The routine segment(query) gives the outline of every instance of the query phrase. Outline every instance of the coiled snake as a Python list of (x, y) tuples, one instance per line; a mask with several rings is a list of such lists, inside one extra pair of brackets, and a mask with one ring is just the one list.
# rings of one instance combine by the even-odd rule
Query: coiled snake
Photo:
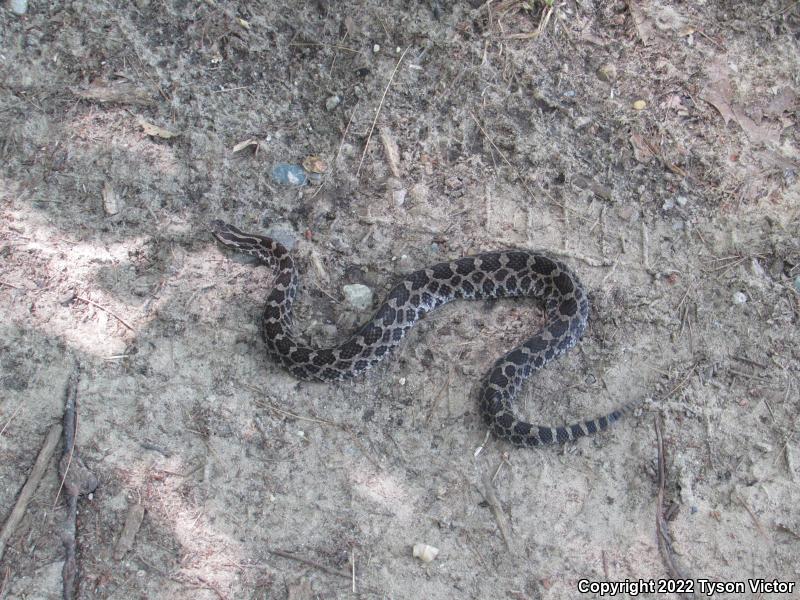
[(267, 237), (245, 233), (231, 225), (215, 219), (209, 226), (213, 235), (224, 246), (254, 256), (277, 271), (273, 289), (267, 298), (262, 320), (262, 333), (268, 352), (296, 377), (303, 380), (335, 381), (351, 378), (365, 371), (386, 357), (400, 342), (409, 329), (426, 313), (455, 299), (480, 299), (527, 296), (543, 299), (547, 318), (544, 329), (496, 361), (482, 381), (479, 394), (481, 416), (496, 436), (520, 447), (565, 442), (605, 429), (624, 414), (631, 405), (621, 407), (604, 416), (565, 426), (551, 427), (534, 425), (517, 418), (512, 403), (527, 378), (576, 344), (586, 329), (589, 307), (587, 295), (577, 276), (562, 262), (543, 254), (519, 250), (490, 252), (439, 263), (407, 275), (392, 288), (374, 316), (344, 342), (332, 348), (312, 348), (297, 339), (292, 332), (293, 309), (299, 279), (292, 257), (283, 245)]

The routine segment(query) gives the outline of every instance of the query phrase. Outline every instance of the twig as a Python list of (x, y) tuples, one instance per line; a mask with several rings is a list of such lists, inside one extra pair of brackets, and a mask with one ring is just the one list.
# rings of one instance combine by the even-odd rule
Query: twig
[(358, 107), (358, 101), (353, 108), (351, 112), (346, 126), (341, 138), (340, 143), (333, 161), (333, 168), (331, 172), (338, 169), (339, 156), (340, 156), (342, 149), (347, 137), (353, 118)]
[(354, 548), (351, 548), (351, 564), (352, 586), (352, 591), (355, 595), (356, 591), (356, 587), (355, 566), (355, 555)]
[(507, 518), (497, 497), (492, 482), (485, 473), (482, 478), (483, 486), (482, 494), (489, 506), (497, 522), (498, 528), (507, 550), (511, 551), (510, 540), (510, 527), (509, 529)]
[[(67, 496), (67, 515), (66, 524), (62, 537), (66, 552), (65, 561), (62, 570), (64, 600), (70, 600), (75, 597), (75, 583), (77, 571), (76, 553), (77, 503), (78, 494), (72, 485), (68, 485), (66, 490)], [(64, 464), (64, 458), (68, 457), (64, 470), (60, 487), (55, 500), (64, 486), (74, 453), (75, 436), (77, 427), (76, 412), (77, 387), (79, 376), (77, 369), (69, 378), (66, 393), (64, 421), (64, 454), (61, 459)]]
[(275, 555), (302, 563), (311, 566), (329, 574), (351, 579), (352, 577), (351, 573), (334, 569), (312, 560), (301, 557), (280, 549), (270, 549), (268, 552)]
[(643, 265), (646, 272), (650, 272), (649, 255), (649, 233), (646, 225), (643, 220), (641, 224), (642, 238), (642, 255)]
[(135, 329), (123, 319), (108, 309), (92, 300), (76, 295), (74, 299), (82, 301), (92, 305), (101, 310), (105, 312), (119, 321), (123, 325), (130, 330), (135, 332)]
[[(356, 445), (360, 448), (362, 452), (365, 456), (378, 471), (384, 471), (380, 464), (371, 454), (363, 444), (348, 426), (343, 424), (328, 420), (298, 415), (289, 411), (284, 410), (275, 406), (268, 401), (260, 399), (256, 401), (277, 413), (292, 418), (316, 423), (322, 425), (334, 427), (348, 434)], [(264, 394), (261, 390), (245, 383), (244, 386), (260, 394)]]
[(452, 378), (453, 372), (452, 367), (448, 372), (447, 379), (439, 391), (434, 398), (429, 410), (425, 421), (426, 425), (429, 424), (433, 416), (434, 411), (437, 405), (439, 400), (445, 391), (445, 390), (449, 390)]
[(686, 578), (674, 562), (671, 541), (669, 535), (669, 529), (664, 516), (664, 502), (666, 475), (666, 471), (663, 438), (661, 430), (660, 420), (657, 416), (654, 422), (657, 439), (658, 461), (658, 489), (656, 519), (656, 531), (658, 546), (666, 567), (670, 575), (674, 579), (684, 579)]
[(22, 405), (21, 401), (14, 410), (11, 415), (3, 426), (0, 430), (0, 438), (3, 435), (17, 414), (21, 409)]
[(583, 254), (565, 250), (551, 249), (550, 252), (560, 256), (564, 256), (585, 262), (587, 264), (593, 267), (609, 267), (615, 265), (615, 261), (607, 260), (599, 260)]
[(16, 503), (0, 532), (0, 559), (2, 559), (6, 542), (13, 534), (25, 514), (27, 507), (41, 480), (61, 436), (62, 425), (57, 424), (51, 426), (29, 475), (19, 495)]
[(0, 583), (0, 600), (3, 598), (6, 586), (8, 582), (10, 575), (10, 567), (6, 566), (2, 583)]
[(375, 114), (373, 122), (370, 128), (359, 165), (355, 177), (357, 181), (365, 158), (368, 147), (388, 90), (403, 59), (410, 47), (409, 45), (403, 52), (395, 66), (393, 71), (387, 83)]
[(338, 44), (312, 43), (291, 42), (287, 46), (296, 46), (300, 47), (307, 46), (316, 46), (332, 48), (347, 51), (356, 54), (360, 53), (360, 51), (349, 47)]
[(70, 376), (67, 385), (65, 395), (65, 411), (63, 419), (64, 423), (64, 457), (67, 458), (60, 484), (54, 501), (53, 508), (57, 505), (61, 492), (64, 487), (72, 460), (74, 451), (75, 435), (77, 430), (76, 415), (76, 409), (77, 387), (79, 376), (77, 371)]

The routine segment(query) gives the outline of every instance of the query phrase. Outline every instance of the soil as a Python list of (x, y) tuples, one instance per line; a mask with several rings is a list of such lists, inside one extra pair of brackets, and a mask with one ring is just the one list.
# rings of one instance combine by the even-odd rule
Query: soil
[[(24, 16), (0, 8), (0, 518), (5, 523), (51, 426), (63, 420), (67, 380), (78, 374), (76, 452), (100, 484), (77, 502), (77, 598), (576, 598), (580, 580), (616, 582), (684, 577), (719, 582), (800, 581), (800, 137), (797, 126), (800, 83), (800, 10), (797, 2), (594, 0), (459, 2), (118, 2), (31, 2)], [(215, 245), (206, 224), (219, 218), (252, 232), (271, 230), (292, 241), (302, 276), (297, 325), (316, 344), (332, 343), (370, 315), (345, 302), (344, 285), (366, 284), (378, 301), (397, 275), (448, 258), (504, 247), (545, 248), (575, 267), (591, 294), (590, 326), (580, 345), (528, 382), (519, 411), (537, 423), (557, 424), (604, 413), (631, 399), (641, 406), (609, 432), (563, 446), (521, 451), (485, 436), (474, 393), (492, 359), (524, 339), (544, 322), (539, 306), (525, 301), (450, 304), (418, 324), (393, 358), (356, 381), (331, 385), (298, 382), (265, 355), (258, 319), (273, 273)], [(58, 473), (59, 450), (7, 543), (0, 564), (0, 598), (60, 598), (62, 593), (64, 494)], [(271, 176), (275, 164), (305, 162), (324, 172), (309, 186), (280, 185)], [(663, 437), (665, 479), (659, 508), (657, 423)], [(440, 549), (432, 563), (411, 556), (415, 543)], [(659, 547), (655, 515), (663, 513), (669, 544)], [(800, 597), (794, 594), (720, 594), (716, 597)]]

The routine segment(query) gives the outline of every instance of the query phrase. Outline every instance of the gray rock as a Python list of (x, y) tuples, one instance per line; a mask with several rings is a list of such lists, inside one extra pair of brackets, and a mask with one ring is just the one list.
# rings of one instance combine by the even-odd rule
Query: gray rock
[(361, 284), (350, 284), (342, 287), (347, 303), (359, 310), (365, 310), (371, 307), (373, 299), (373, 293), (370, 288)]
[(335, 109), (339, 105), (341, 101), (339, 95), (335, 95), (330, 97), (326, 99), (325, 106), (326, 110), (331, 111)]
[(297, 234), (293, 227), (289, 223), (283, 222), (279, 222), (271, 225), (265, 230), (265, 235), (273, 239), (283, 245), (289, 250), (292, 250), (295, 246), (297, 242)]

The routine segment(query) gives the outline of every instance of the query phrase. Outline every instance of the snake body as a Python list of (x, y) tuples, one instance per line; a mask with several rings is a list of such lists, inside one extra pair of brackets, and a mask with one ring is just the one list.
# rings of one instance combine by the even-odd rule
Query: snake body
[(558, 427), (532, 425), (516, 416), (512, 403), (527, 378), (576, 344), (586, 330), (589, 306), (587, 295), (578, 277), (562, 262), (545, 254), (521, 250), (489, 252), (439, 263), (407, 275), (392, 288), (372, 318), (341, 344), (328, 348), (312, 348), (293, 335), (293, 307), (298, 285), (298, 274), (289, 251), (281, 244), (268, 237), (245, 233), (233, 226), (217, 220), (210, 224), (211, 233), (224, 246), (253, 256), (277, 271), (273, 289), (267, 298), (262, 320), (262, 333), (268, 352), (297, 378), (304, 380), (336, 381), (355, 377), (384, 359), (419, 319), (428, 312), (455, 299), (482, 299), (527, 296), (543, 299), (547, 318), (547, 325), (521, 345), (497, 359), (482, 381), (479, 394), (481, 416), (496, 436), (518, 446), (533, 446), (570, 441), (605, 429), (628, 410), (624, 407), (597, 418)]

